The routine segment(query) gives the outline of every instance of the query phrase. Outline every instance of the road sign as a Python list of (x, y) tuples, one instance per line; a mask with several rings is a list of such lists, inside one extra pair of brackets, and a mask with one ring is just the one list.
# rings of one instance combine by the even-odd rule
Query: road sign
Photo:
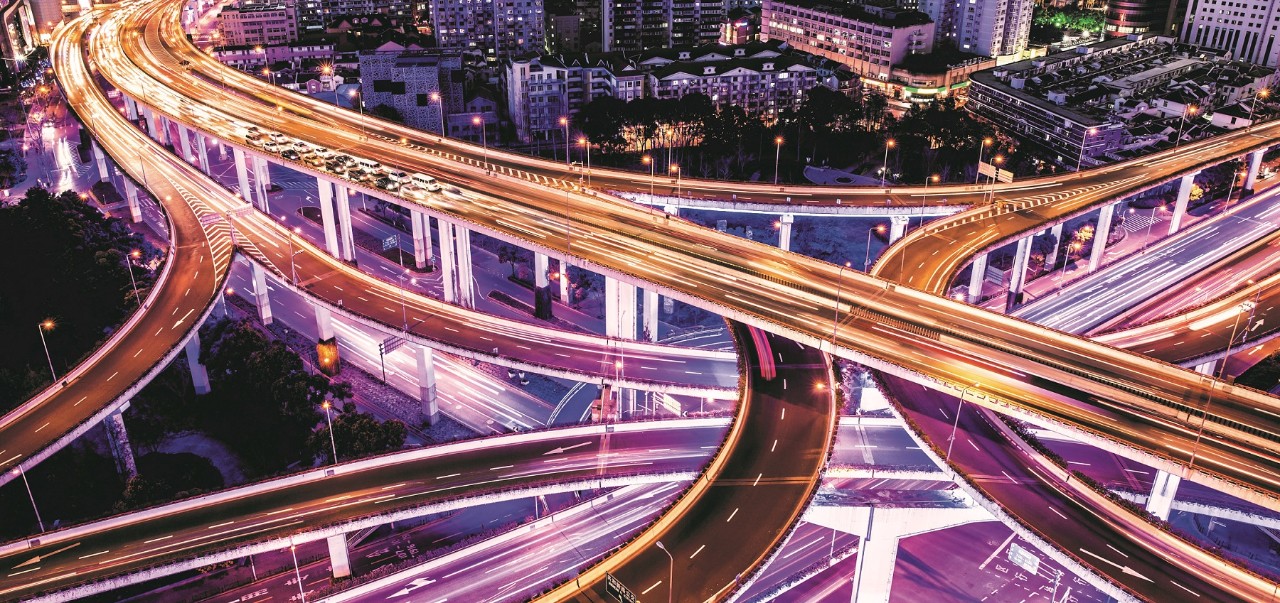
[(385, 251), (389, 250), (397, 246), (398, 242), (398, 235), (394, 234), (382, 240), (382, 250)]
[(605, 584), (607, 593), (615, 598), (621, 603), (636, 603), (637, 599), (636, 595), (620, 581), (610, 573), (606, 573), (606, 579)]
[(978, 167), (979, 174), (988, 178), (994, 178), (997, 182), (1012, 183), (1014, 174), (1011, 171), (999, 169), (993, 163), (981, 162)]
[(1031, 573), (1038, 573), (1040, 559), (1016, 543), (1011, 543), (1008, 549), (1007, 555), (1009, 560), (1023, 569)]

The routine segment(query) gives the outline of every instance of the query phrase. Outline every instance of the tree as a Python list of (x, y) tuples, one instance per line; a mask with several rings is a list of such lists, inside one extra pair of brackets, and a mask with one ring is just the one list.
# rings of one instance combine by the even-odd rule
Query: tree
[(591, 143), (607, 151), (619, 150), (625, 147), (625, 140), (622, 135), (623, 129), (627, 122), (627, 103), (612, 96), (603, 96), (583, 106), (573, 119), (573, 127), (584, 134)]
[(317, 458), (329, 459), (335, 445), (340, 460), (358, 458), (395, 450), (402, 448), (407, 432), (406, 426), (399, 420), (391, 420), (380, 422), (370, 414), (349, 409), (333, 417), (333, 439), (331, 444), (328, 425), (313, 433), (308, 439), (307, 446)]

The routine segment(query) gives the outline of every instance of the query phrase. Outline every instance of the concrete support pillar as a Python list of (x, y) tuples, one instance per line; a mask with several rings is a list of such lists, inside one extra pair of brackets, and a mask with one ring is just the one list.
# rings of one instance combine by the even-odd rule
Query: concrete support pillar
[[(340, 252), (333, 200), (333, 184), (322, 178), (317, 178), (318, 192), (318, 200), (320, 208), (322, 225), (324, 233), (325, 249), (332, 257), (339, 257)], [(235, 153), (240, 152), (235, 149)]]
[(1169, 518), (1171, 508), (1182, 477), (1159, 470), (1156, 474), (1152, 489), (1145, 506), (1148, 512), (1165, 521)]
[(791, 247), (791, 241), (792, 229), (794, 221), (794, 214), (782, 214), (779, 220), (779, 248), (785, 251), (790, 251)]
[(209, 157), (206, 140), (205, 136), (199, 133), (195, 133), (197, 157), (198, 164), (203, 173), (207, 175), (211, 175), (211, 167), (209, 163)]
[(655, 290), (649, 289), (645, 289), (643, 295), (643, 304), (642, 327), (648, 341), (655, 342), (659, 341), (659, 293)]
[(143, 113), (146, 121), (148, 132), (152, 138), (162, 145), (168, 144), (168, 137), (165, 128), (167, 121), (163, 117), (158, 116), (152, 109), (143, 107)]
[(331, 377), (337, 375), (341, 371), (340, 351), (333, 326), (331, 313), (327, 306), (317, 305), (312, 306), (316, 320), (318, 337), (316, 347), (319, 368), (321, 372)]
[(125, 96), (124, 103), (126, 113), (126, 117), (131, 121), (135, 121), (139, 118), (138, 106), (136, 102), (131, 98)]
[(108, 442), (113, 454), (118, 471), (126, 480), (138, 474), (136, 461), (129, 440), (122, 414), (129, 406), (127, 402), (109, 415), (104, 423), (108, 438)]
[(142, 218), (141, 215), (139, 198), (137, 186), (129, 178), (123, 178), (124, 187), (131, 220), (134, 224), (140, 222)]
[(1247, 154), (1247, 171), (1242, 194), (1252, 194), (1255, 188), (1263, 156), (1263, 150), (1259, 150)]
[(1170, 235), (1177, 233), (1185, 216), (1189, 203), (1189, 199), (1196, 174), (1191, 174), (1180, 178), (1178, 191), (1168, 233)]
[(159, 134), (158, 141), (163, 145), (168, 145), (172, 142), (171, 140), (170, 127), (171, 123), (167, 117), (163, 115), (158, 115), (157, 118), (159, 128), (158, 133)]
[(1209, 360), (1198, 364), (1194, 368), (1195, 372), (1205, 375), (1213, 376), (1217, 362), (1216, 360)]
[(440, 416), (438, 405), (433, 350), (424, 346), (416, 346), (416, 355), (421, 407), (421, 413), (426, 424), (433, 425), (439, 420)]
[(416, 269), (424, 269), (431, 264), (433, 252), (431, 244), (429, 216), (416, 210), (411, 210), (411, 218), (413, 245)]
[(535, 282), (533, 312), (534, 317), (545, 320), (553, 318), (554, 314), (549, 277), (549, 259), (547, 255), (535, 252), (534, 254), (533, 269)]
[(352, 263), (356, 262), (354, 237), (349, 200), (349, 189), (341, 184), (335, 185), (336, 191), (335, 199), (338, 222), (341, 259)]
[(1034, 235), (1028, 235), (1020, 239), (1017, 244), (1010, 276), (1006, 306), (1006, 312), (1011, 311), (1013, 307), (1021, 302), (1021, 294), (1025, 284), (1026, 274), (1029, 264), (1031, 242)]
[(892, 244), (904, 236), (907, 228), (910, 222), (910, 216), (894, 215), (890, 217), (890, 232), (889, 243)]
[(105, 155), (97, 141), (93, 140), (91, 145), (92, 151), (98, 172), (100, 181), (105, 182), (109, 181), (110, 177), (110, 172), (107, 165)]
[(270, 302), (269, 293), (266, 282), (265, 270), (257, 262), (250, 262), (253, 280), (253, 292), (261, 321), (264, 326), (272, 324), (273, 318)]
[(985, 279), (989, 253), (983, 253), (974, 257), (972, 264), (971, 276), (968, 291), (968, 299), (971, 303), (980, 298), (982, 291), (982, 287)]
[(210, 392), (210, 384), (206, 368), (200, 361), (200, 342), (198, 334), (193, 333), (185, 345), (185, 352), (192, 378), (194, 390), (197, 395), (202, 395)]
[(474, 310), (476, 306), (475, 297), (475, 288), (470, 240), (470, 230), (454, 225), (454, 237), (456, 248), (458, 292), (464, 306)]
[(192, 162), (194, 158), (191, 151), (190, 137), (190, 133), (187, 127), (179, 123), (177, 127), (177, 133), (181, 158), (187, 162)]
[(679, 215), (679, 208), (674, 205), (667, 205), (663, 207), (663, 211), (668, 214), (674, 216)]
[(1089, 259), (1088, 272), (1091, 273), (1097, 270), (1102, 260), (1110, 230), (1115, 210), (1119, 203), (1105, 205), (1100, 211), (1099, 218), (1094, 234)]
[(318, 339), (322, 341), (334, 339), (336, 335), (334, 330), (331, 311), (325, 306), (317, 304), (313, 306), (313, 311), (316, 320)]
[(337, 534), (327, 538), (328, 547), (333, 577), (334, 579), (347, 577), (351, 575), (348, 546), (347, 545), (346, 534)]
[(606, 277), (605, 295), (606, 309), (605, 328), (607, 337), (616, 337), (624, 339), (636, 339), (636, 285), (621, 282), (611, 277)]
[(268, 162), (263, 158), (255, 156), (253, 161), (254, 184), (258, 202), (259, 209), (265, 213), (269, 214), (270, 210), (269, 199), (268, 195), (270, 183)]
[(562, 259), (560, 260), (559, 277), (560, 300), (565, 304), (569, 304), (569, 282), (568, 271), (569, 265), (567, 261)]
[(445, 220), (437, 219), (440, 253), (440, 263), (444, 300), (448, 303), (456, 303), (458, 299), (456, 279), (457, 267), (452, 223)]
[(534, 255), (533, 268), (535, 283), (535, 287), (542, 288), (549, 286), (549, 259), (547, 255), (535, 252)]
[(1057, 252), (1061, 246), (1062, 241), (1061, 240), (1065, 223), (1059, 223), (1047, 231), (1051, 234), (1053, 242), (1051, 251), (1046, 255), (1047, 261), (1052, 263), (1055, 258), (1056, 260)]
[(233, 148), (232, 151), (240, 194), (246, 203), (252, 204), (254, 197), (249, 185), (248, 174), (248, 170), (244, 153), (240, 148)]

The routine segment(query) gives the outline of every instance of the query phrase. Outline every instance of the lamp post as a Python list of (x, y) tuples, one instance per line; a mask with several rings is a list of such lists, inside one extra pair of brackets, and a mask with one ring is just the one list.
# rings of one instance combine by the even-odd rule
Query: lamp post
[(650, 186), (650, 202), (652, 203), (654, 199), (654, 180), (655, 176), (654, 172), (656, 163), (650, 155), (647, 154), (642, 157), (642, 163), (650, 167), (650, 178), (649, 182)]
[(894, 147), (895, 143), (895, 139), (886, 139), (885, 146), (884, 160), (883, 164), (881, 178), (881, 187), (885, 186), (887, 174), (887, 160), (890, 149)]
[(566, 154), (566, 166), (571, 166), (570, 140), (569, 127), (569, 120), (567, 116), (561, 116), (558, 123), (564, 128), (564, 135)]
[(12, 473), (21, 477), (27, 492), (41, 533), (45, 532), (45, 527), (37, 507), (28, 481), (25, 475), (25, 473), (22, 469), (20, 464), (13, 469)]
[(296, 227), (288, 231), (289, 258), (290, 262), (291, 282), (296, 288), (297, 284), (296, 267), (294, 260), (295, 254), (293, 243), (294, 235), (300, 233), (300, 227)]
[(56, 382), (57, 378), (56, 373), (52, 364), (51, 358), (44, 334), (45, 330), (51, 330), (56, 325), (51, 318), (38, 323), (38, 329), (42, 343), (46, 356), (52, 377), (52, 380)]
[(133, 260), (139, 258), (142, 253), (136, 249), (131, 251), (125, 259), (125, 263), (128, 268), (131, 279), (131, 283), (135, 297), (136, 302), (140, 308), (142, 306), (132, 267)]
[(586, 170), (585, 175), (588, 188), (591, 186), (591, 178), (590, 167), (591, 163), (590, 158), (590, 150), (591, 146), (589, 140), (584, 136), (580, 136), (577, 142), (585, 148)]
[(953, 425), (953, 429), (948, 439), (948, 446), (944, 462), (949, 464), (949, 460), (954, 442), (960, 416), (964, 406), (964, 398), (970, 388), (977, 388), (981, 386), (980, 382), (973, 385), (964, 387), (960, 396), (960, 402), (956, 412), (956, 416)]
[(675, 173), (676, 177), (677, 198), (681, 198), (681, 172), (679, 164), (673, 163), (669, 165), (669, 171)]
[(447, 137), (447, 132), (445, 126), (445, 119), (442, 98), (438, 92), (432, 92), (429, 97), (431, 101), (438, 104), (440, 127), (442, 137)]
[(842, 287), (843, 282), (842, 278), (843, 270), (850, 267), (850, 262), (846, 261), (838, 270), (836, 297), (836, 302), (833, 313), (832, 348), (833, 353), (836, 346), (836, 341), (838, 326), (838, 322), (839, 306), (841, 301)]
[(301, 603), (306, 603), (305, 594), (303, 587), (302, 580), (296, 554), (296, 545), (290, 544), (290, 550), (292, 559), (295, 566), (295, 575), (298, 585), (299, 595)]
[(868, 271), (869, 267), (870, 242), (872, 233), (883, 234), (885, 230), (885, 226), (882, 223), (868, 230), (866, 245), (866, 252), (864, 260), (864, 272)]
[(364, 114), (363, 105), (363, 97), (360, 90), (358, 88), (350, 90), (349, 97), (354, 100), (358, 99), (358, 107), (360, 114), (362, 134), (362, 138), (367, 139), (367, 131)]
[(994, 196), (995, 192), (995, 187), (998, 180), (999, 170), (1004, 161), (1004, 157), (1001, 155), (996, 155), (993, 159), (993, 163), (995, 170), (995, 175), (991, 178), (990, 194), (991, 204), (995, 205), (996, 201)]
[[(985, 147), (989, 146), (994, 143), (993, 139), (989, 137), (984, 137), (979, 148), (978, 159), (978, 163), (979, 169), (982, 162), (982, 158)], [(980, 182), (980, 172), (975, 175), (975, 185)]]
[(1065, 283), (1065, 273), (1067, 266), (1070, 262), (1070, 254), (1074, 251), (1078, 251), (1081, 247), (1081, 243), (1077, 241), (1074, 241), (1067, 246), (1064, 256), (1064, 261), (1060, 276), (1060, 282), (1057, 288), (1061, 289)]
[(333, 429), (333, 425), (330, 412), (332, 405), (328, 399), (322, 402), (322, 407), (325, 412), (328, 425), (334, 464), (338, 464), (338, 457), (336, 451), (336, 442)]
[(1253, 124), (1253, 120), (1257, 102), (1260, 97), (1264, 99), (1269, 96), (1270, 92), (1268, 88), (1262, 88), (1256, 92), (1252, 102), (1249, 117), (1249, 123), (1248, 128), (1252, 130)]
[(274, 73), (268, 68), (264, 68), (262, 74), (267, 77), (270, 84), (274, 86), (275, 85), (274, 78)]
[[(1200, 423), (1188, 465), (1188, 471), (1194, 466), (1203, 432), (1216, 384), (1221, 378), (1231, 354), (1231, 349), (1238, 329), (1240, 317), (1245, 313), (1249, 313), (1249, 323), (1253, 318), (1253, 313), (1257, 305), (1257, 301), (1251, 300), (1240, 303), (1233, 325), (1231, 333), (1224, 351), (1224, 356), (1220, 368), (1210, 375), (1210, 390), (1205, 402)], [(1246, 335), (1249, 329), (1247, 324), (1245, 329)]]
[(1188, 115), (1193, 116), (1198, 112), (1198, 107), (1195, 105), (1188, 105), (1184, 110), (1180, 124), (1177, 140), (1175, 142), (1175, 149), (1180, 145), (1184, 128), (1186, 124)]
[[(404, 272), (397, 275), (397, 280), (399, 284), (400, 300), (402, 308), (402, 312), (403, 330), (407, 332), (409, 329), (407, 319), (407, 308), (405, 299), (406, 297), (404, 280), (406, 275)], [(416, 285), (416, 278), (414, 279), (410, 279), (410, 284)]]
[(223, 316), (229, 318), (228, 309), (227, 307), (226, 296), (234, 294), (234, 289), (230, 287), (226, 287), (223, 293), (220, 297), (221, 308)]
[(1157, 212), (1165, 209), (1165, 205), (1161, 205), (1152, 208), (1151, 220), (1150, 220), (1147, 231), (1147, 238), (1144, 242), (1144, 248), (1148, 243), (1152, 233), (1152, 228), (1156, 220), (1156, 216)]
[(924, 218), (923, 213), (925, 209), (927, 201), (927, 193), (930, 182), (935, 183), (940, 182), (940, 175), (936, 174), (932, 174), (926, 179), (925, 186), (925, 195), (922, 196), (921, 203), (921, 207), (922, 211), (920, 217), (921, 226), (923, 226)]
[(490, 169), (489, 160), (487, 150), (487, 128), (483, 120), (479, 115), (472, 116), (472, 125), (481, 127), (482, 135), (482, 141), (484, 156), (484, 161), (486, 170)]
[(774, 185), (778, 185), (779, 177), (780, 153), (781, 147), (784, 142), (784, 138), (781, 136), (776, 136), (774, 140), (776, 149), (775, 156), (775, 164)]
[(1246, 176), (1247, 172), (1242, 170), (1238, 172), (1233, 171), (1231, 180), (1226, 198), (1224, 204), (1224, 213), (1228, 213), (1231, 203), (1231, 195), (1233, 194), (1236, 181), (1238, 179), (1242, 176)]
[(674, 592), (674, 558), (670, 552), (661, 541), (656, 541), (656, 547), (664, 552), (668, 556), (670, 561), (668, 597), (669, 603), (673, 602)]
[(1082, 167), (1083, 156), (1087, 142), (1089, 136), (1095, 135), (1098, 131), (1096, 127), (1089, 127), (1082, 138), (1076, 172), (1080, 171)]

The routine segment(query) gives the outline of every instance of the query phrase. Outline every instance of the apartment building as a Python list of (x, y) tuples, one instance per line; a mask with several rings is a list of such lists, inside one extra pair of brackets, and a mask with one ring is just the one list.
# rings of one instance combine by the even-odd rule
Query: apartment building
[(291, 2), (250, 2), (246, 1), (233, 4), (222, 9), (219, 16), (219, 28), (221, 44), (231, 46), (258, 46), (283, 45), (298, 40), (298, 34), (295, 8)]
[(884, 82), (889, 80), (893, 65), (899, 63), (908, 55), (929, 53), (933, 48), (935, 31), (933, 22), (928, 16), (918, 11), (868, 6), (830, 4), (805, 0), (767, 0), (763, 3), (761, 22), (761, 40), (780, 40), (796, 50), (826, 58), (845, 65), (865, 79)]
[(480, 53), (489, 61), (545, 50), (545, 20), (542, 0), (431, 0), (430, 7), (433, 29), (439, 47), (444, 50)]
[(1198, 0), (1188, 4), (1180, 40), (1186, 43), (1227, 52), (1234, 58), (1273, 68), (1280, 67), (1280, 46), (1276, 39), (1280, 31), (1280, 4), (1273, 0)]

